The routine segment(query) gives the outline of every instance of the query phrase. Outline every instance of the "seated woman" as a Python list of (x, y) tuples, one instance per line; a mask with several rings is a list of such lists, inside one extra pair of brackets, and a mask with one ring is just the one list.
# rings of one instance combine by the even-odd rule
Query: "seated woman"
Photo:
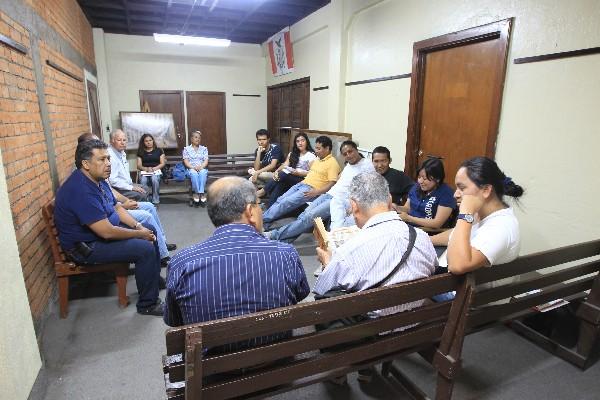
[(456, 206), (456, 202), (453, 196), (453, 191), (444, 181), (445, 175), (443, 163), (439, 158), (429, 158), (420, 166), (417, 172), (418, 176), (417, 182), (410, 191), (405, 205), (396, 208), (400, 211), (400, 216), (403, 221), (412, 225), (430, 228), (439, 228), (443, 226), (451, 215)]
[(448, 270), (455, 274), (463, 274), (482, 267), (507, 263), (516, 259), (519, 253), (520, 243), (519, 225), (512, 208), (507, 205), (503, 200), (504, 195), (517, 198), (523, 195), (524, 191), (522, 187), (516, 184), (500, 170), (496, 162), (486, 157), (475, 157), (464, 162), (457, 173), (455, 181), (457, 188), (455, 196), (459, 204), (459, 213), (456, 226), (453, 230), (444, 232), (432, 237), (433, 245), (447, 245), (447, 256)]
[(300, 132), (294, 138), (294, 147), (283, 164), (273, 173), (273, 180), (268, 182), (265, 187), (257, 192), (258, 196), (261, 197), (265, 195), (269, 195), (269, 200), (267, 206), (269, 207), (284, 193), (295, 184), (301, 182), (306, 176), (313, 161), (317, 158), (306, 133)]
[(143, 134), (140, 139), (137, 154), (137, 168), (141, 173), (141, 184), (147, 192), (152, 191), (152, 203), (155, 205), (159, 204), (159, 190), (162, 174), (161, 170), (165, 165), (166, 161), (164, 151), (157, 147), (156, 143), (152, 135), (148, 134)]
[(187, 169), (186, 176), (190, 178), (192, 186), (193, 196), (193, 204), (196, 208), (200, 205), (205, 206), (206, 202), (205, 188), (208, 172), (207, 167), (209, 159), (207, 147), (200, 145), (202, 132), (198, 131), (194, 131), (191, 135), (191, 144), (183, 149), (183, 164)]

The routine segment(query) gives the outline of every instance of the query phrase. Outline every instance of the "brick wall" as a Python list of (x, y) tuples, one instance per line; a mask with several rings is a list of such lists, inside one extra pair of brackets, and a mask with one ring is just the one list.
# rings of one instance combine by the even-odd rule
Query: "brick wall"
[(88, 63), (94, 65), (93, 37), (90, 25), (81, 9), (75, 0), (27, 0), (25, 1), (55, 30), (63, 37), (77, 50), (82, 54)]
[(53, 50), (44, 42), (40, 42), (40, 55), (43, 65), (45, 99), (49, 115), (54, 143), (59, 182), (61, 183), (71, 174), (74, 164), (74, 157), (78, 136), (82, 133), (90, 130), (87, 105), (87, 101), (84, 83), (65, 74), (46, 64), (45, 60), (49, 60), (83, 80), (85, 80), (81, 69), (63, 57), (60, 53)]
[[(53, 271), (49, 257), (49, 248), (40, 210), (42, 205), (52, 197), (51, 182), (46, 149), (46, 145), (39, 108), (31, 54), (24, 55), (5, 46), (0, 46), (0, 147), (2, 151), (13, 221), (27, 290), (33, 315), (40, 315), (48, 301), (53, 287)], [(30, 48), (29, 33), (18, 24), (4, 14), (0, 12), (0, 33)]]
[[(67, 59), (60, 49), (68, 42), (89, 64), (94, 65), (92, 35), (91, 28), (75, 0), (18, 0), (31, 7), (62, 37), (64, 43), (48, 42), (47, 38), (22, 26), (4, 12), (0, 11), (0, 33), (28, 47), (28, 53), (24, 55), (0, 43), (0, 145), (6, 176), (8, 193), (25, 284), (34, 321), (38, 321), (55, 293), (55, 280), (50, 251), (41, 212), (41, 207), (53, 197), (51, 172), (48, 161), (48, 147), (39, 102), (38, 86), (42, 85), (48, 117), (46, 124), (51, 133), (54, 152), (51, 156), (56, 162), (58, 179), (61, 183), (72, 170), (76, 139), (80, 134), (89, 130), (87, 102), (84, 84), (45, 64), (48, 59), (76, 76), (83, 78), (83, 69)], [(38, 51), (37, 56), (43, 70), (36, 75), (31, 52)], [(31, 46), (34, 39), (38, 46)], [(24, 19), (23, 24), (30, 23)]]

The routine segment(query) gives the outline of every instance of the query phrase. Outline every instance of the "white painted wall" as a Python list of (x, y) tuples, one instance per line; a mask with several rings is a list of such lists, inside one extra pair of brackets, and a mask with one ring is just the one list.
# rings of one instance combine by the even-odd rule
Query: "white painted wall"
[(4, 322), (0, 326), (0, 399), (27, 399), (41, 366), (41, 360), (35, 334), (19, 256), (6, 183), (1, 151), (0, 152), (0, 215), (3, 215), (3, 222), (0, 226), (0, 276), (0, 292), (3, 300), (0, 309), (0, 320)]
[[(228, 48), (215, 48), (156, 43), (152, 37), (122, 35), (99, 33), (96, 29), (94, 37), (98, 69), (99, 87), (103, 82), (108, 89), (108, 97), (110, 124), (113, 129), (120, 125), (119, 111), (140, 111), (139, 90), (221, 91), (226, 93), (227, 150), (231, 153), (240, 152), (247, 152), (255, 147), (255, 131), (266, 126), (266, 105), (265, 62), (260, 45), (240, 44), (233, 44)], [(233, 97), (232, 93), (243, 94), (260, 94), (262, 97)], [(103, 62), (106, 66), (106, 74), (104, 83), (101, 71)], [(104, 54), (102, 54), (100, 43), (103, 38)], [(106, 126), (104, 114), (102, 126)]]
[[(342, 27), (342, 35), (330, 35), (329, 79), (347, 82), (410, 73), (412, 68), (412, 45), (417, 41), (515, 16), (511, 41), (496, 156), (499, 165), (528, 191), (517, 211), (522, 228), (524, 254), (563, 245), (600, 238), (600, 208), (595, 204), (600, 192), (596, 175), (600, 168), (600, 115), (597, 110), (600, 99), (600, 55), (518, 65), (511, 63), (514, 58), (599, 46), (600, 40), (600, 8), (596, 0), (578, 0), (567, 2), (559, 0), (483, 1), (465, 0), (332, 0), (331, 4), (291, 27), (291, 32), (302, 29), (304, 36), (310, 35), (310, 19), (326, 18), (329, 32), (334, 27)], [(328, 104), (329, 119), (337, 115), (341, 116), (338, 130), (351, 132), (361, 147), (388, 146), (391, 150), (395, 167), (402, 168), (404, 164), (410, 83), (409, 78), (342, 88)], [(324, 61), (318, 49), (311, 53), (301, 52), (295, 63)], [(338, 46), (344, 62), (337, 68), (333, 49)], [(317, 35), (322, 31), (322, 23), (314, 23), (313, 30)], [(319, 112), (312, 101), (310, 113)]]

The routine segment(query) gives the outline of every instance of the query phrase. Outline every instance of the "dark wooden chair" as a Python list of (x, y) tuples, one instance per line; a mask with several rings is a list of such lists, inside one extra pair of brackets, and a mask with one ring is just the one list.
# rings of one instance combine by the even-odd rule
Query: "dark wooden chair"
[(42, 210), (47, 229), (48, 235), (53, 257), (55, 271), (58, 283), (59, 304), (60, 318), (66, 318), (68, 314), (69, 277), (73, 275), (79, 275), (100, 272), (114, 272), (116, 279), (118, 294), (118, 302), (120, 307), (126, 307), (129, 303), (129, 299), (126, 293), (126, 288), (129, 269), (129, 263), (98, 264), (96, 265), (79, 265), (73, 262), (69, 261), (60, 246), (58, 239), (58, 233), (54, 221), (54, 200), (52, 200), (42, 208)]
[[(355, 325), (319, 332), (305, 328), (343, 318), (430, 297), (435, 294), (459, 288), (464, 278), (448, 274), (387, 287), (374, 289), (319, 301), (309, 302), (252, 314), (169, 329), (166, 333), (167, 354), (162, 358), (168, 399), (217, 399), (266, 397), (326, 380), (407, 354), (422, 350), (430, 355), (432, 345), (439, 341), (449, 318), (457, 321), (465, 311), (455, 307), (455, 302), (431, 303), (416, 309), (375, 319), (368, 319)], [(288, 331), (296, 329), (293, 337), (278, 342), (223, 354), (212, 355), (204, 350), (257, 337)], [(438, 398), (450, 399), (446, 381), (439, 381)], [(405, 379), (393, 366), (387, 366), (386, 373)], [(318, 351), (338, 345), (335, 350)], [(409, 327), (401, 331), (390, 332), (400, 327)], [(448, 347), (455, 351), (456, 343)]]

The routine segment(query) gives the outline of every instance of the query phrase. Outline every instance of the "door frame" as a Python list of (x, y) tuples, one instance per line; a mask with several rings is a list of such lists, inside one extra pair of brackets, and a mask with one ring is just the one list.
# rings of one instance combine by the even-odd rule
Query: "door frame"
[[(187, 107), (188, 101), (188, 96), (191, 94), (219, 95), (221, 96), (223, 113), (222, 114), (222, 124), (223, 130), (221, 136), (221, 145), (224, 150), (224, 154), (227, 154), (227, 136), (226, 113), (226, 93), (218, 91), (185, 91), (185, 95), (186, 105)], [(186, 126), (190, 126), (190, 114), (186, 108)], [(188, 134), (186, 141), (186, 144), (188, 144), (189, 136)]]
[(489, 134), (486, 145), (486, 157), (494, 158), (501, 111), (502, 100), (511, 31), (514, 18), (512, 17), (507, 19), (468, 29), (435, 37), (414, 43), (413, 48), (413, 54), (407, 135), (405, 159), (405, 172), (410, 176), (416, 176), (418, 152), (420, 147), (420, 130), (424, 89), (426, 55), (429, 53), (444, 49), (461, 46), (473, 43), (498, 39), (498, 50), (504, 53), (503, 57), (504, 62), (500, 69), (501, 78), (496, 82), (493, 92), (493, 107), (488, 127)]

